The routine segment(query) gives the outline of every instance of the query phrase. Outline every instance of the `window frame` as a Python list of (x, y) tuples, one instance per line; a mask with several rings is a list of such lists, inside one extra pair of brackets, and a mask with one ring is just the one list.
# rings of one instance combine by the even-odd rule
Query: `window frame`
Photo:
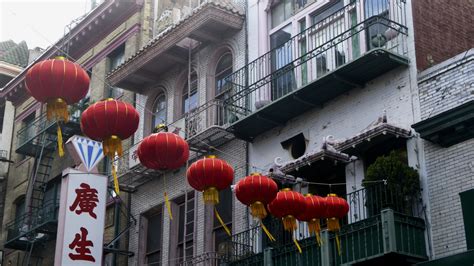
[[(166, 93), (164, 89), (161, 89), (161, 90), (154, 98), (152, 106), (153, 113), (151, 116), (151, 126), (152, 130), (158, 125), (163, 123), (166, 124), (168, 115), (167, 113), (168, 109), (168, 98)], [(159, 111), (158, 110), (157, 112), (158, 100), (163, 96), (164, 108), (160, 110), (164, 112), (164, 118), (162, 122), (158, 123), (155, 121), (157, 117), (156, 116)]]
[[(158, 205), (145, 212), (140, 215), (141, 219), (140, 220), (142, 230), (141, 231), (139, 243), (140, 248), (139, 249), (140, 256), (138, 257), (142, 264), (148, 264), (148, 260), (150, 256), (159, 253), (159, 261), (156, 263), (162, 263), (163, 249), (164, 220), (163, 213), (163, 205)], [(155, 250), (148, 251), (148, 243), (150, 218), (160, 215), (161, 217), (160, 221), (161, 227), (161, 231), (159, 234), (159, 248)]]
[[(191, 83), (191, 97), (189, 97), (188, 93), (189, 91), (188, 86), (188, 75), (186, 75), (186, 80), (181, 93), (181, 112), (183, 116), (187, 113), (189, 113), (199, 107), (199, 78), (198, 74), (194, 69), (191, 73), (190, 79)], [(196, 105), (193, 109), (192, 104), (190, 104), (190, 109), (186, 110), (187, 107), (186, 100), (191, 99), (194, 95), (196, 98)], [(193, 77), (195, 77), (194, 81)]]

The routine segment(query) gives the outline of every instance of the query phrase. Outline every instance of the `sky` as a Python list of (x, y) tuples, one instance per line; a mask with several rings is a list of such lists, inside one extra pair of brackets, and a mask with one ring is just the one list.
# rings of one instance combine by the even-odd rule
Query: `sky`
[(37, 47), (46, 48), (52, 45), (64, 35), (65, 26), (71, 23), (71, 21), (80, 17), (86, 13), (90, 8), (91, 0), (0, 0), (0, 41), (5, 41), (11, 39), (17, 43), (24, 40), (30, 49)]

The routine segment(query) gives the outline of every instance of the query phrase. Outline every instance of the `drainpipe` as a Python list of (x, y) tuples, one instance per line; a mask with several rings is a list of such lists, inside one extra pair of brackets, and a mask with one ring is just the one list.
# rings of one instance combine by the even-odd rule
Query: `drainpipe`
[[(245, 1), (245, 66), (247, 66), (249, 61), (248, 40), (248, 1)], [(249, 174), (249, 142), (246, 141), (245, 147), (246, 157), (246, 163), (245, 167), (246, 175), (247, 177)], [(246, 208), (246, 230), (250, 230), (249, 212), (249, 208)], [(246, 77), (245, 81), (246, 85), (246, 88), (248, 88), (248, 71), (246, 68)]]
[[(120, 232), (120, 206), (121, 202), (119, 198), (114, 198), (114, 238), (118, 236)], [(113, 255), (112, 261), (112, 265), (117, 265), (117, 253), (114, 252)], [(113, 247), (116, 251), (119, 248), (120, 240), (118, 240), (114, 242)]]

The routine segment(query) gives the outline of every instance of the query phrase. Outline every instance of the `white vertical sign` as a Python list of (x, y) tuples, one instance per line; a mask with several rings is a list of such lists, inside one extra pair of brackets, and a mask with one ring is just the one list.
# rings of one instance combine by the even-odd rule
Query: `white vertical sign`
[(83, 172), (72, 169), (66, 169), (63, 174), (58, 222), (58, 232), (56, 244), (55, 265), (102, 265), (103, 241), (107, 192), (107, 176)]

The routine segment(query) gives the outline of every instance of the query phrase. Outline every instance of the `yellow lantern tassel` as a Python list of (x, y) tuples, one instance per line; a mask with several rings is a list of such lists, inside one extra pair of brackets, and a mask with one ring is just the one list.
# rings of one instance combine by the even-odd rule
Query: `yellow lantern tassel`
[(312, 220), (308, 222), (308, 229), (310, 234), (314, 234), (316, 238), (316, 240), (319, 246), (323, 245), (322, 244), (322, 241), (320, 237), (320, 233), (321, 229), (320, 224), (320, 220), (318, 219), (312, 219)]
[(335, 233), (336, 239), (336, 243), (339, 257), (340, 255), (341, 257), (342, 251), (341, 253), (341, 248), (340, 239), (338, 234), (337, 232)]
[(228, 235), (229, 236), (231, 236), (231, 232), (230, 230), (225, 224), (219, 214), (216, 208), (214, 208), (214, 210), (216, 217)]
[(218, 190), (214, 187), (209, 187), (203, 191), (203, 199), (205, 204), (212, 204), (214, 205), (219, 203), (219, 195)]
[(289, 215), (282, 218), (282, 219), (284, 227), (285, 230), (288, 231), (292, 232), (297, 229), (297, 225), (295, 217), (291, 215)]
[(61, 127), (60, 126), (58, 121), (57, 126), (57, 137), (58, 153), (61, 158), (62, 156), (63, 158), (64, 154), (63, 140)]
[(276, 241), (276, 240), (272, 235), (268, 229), (264, 224), (262, 220), (260, 220), (260, 224), (262, 228), (262, 229), (270, 240), (272, 241)]
[(335, 232), (336, 236), (336, 243), (338, 251), (339, 257), (341, 254), (341, 252), (340, 241), (338, 233), (340, 229), (340, 227), (339, 220), (336, 218), (330, 218), (328, 219), (327, 220), (327, 227), (329, 231)]
[(118, 156), (122, 156), (123, 152), (121, 140), (118, 136), (113, 135), (103, 141), (103, 154), (111, 159), (113, 159), (117, 153)]
[(258, 200), (250, 205), (251, 215), (260, 219), (264, 219), (267, 215), (264, 204)]
[(171, 221), (172, 220), (173, 220), (172, 212), (171, 211), (171, 207), (169, 199), (167, 192), (164, 192), (165, 204), (166, 207)]
[(48, 101), (47, 102), (47, 107), (46, 105), (47, 113), (47, 118), (50, 122), (52, 120), (68, 122), (68, 116), (67, 102), (60, 98), (56, 98)]
[(328, 219), (327, 220), (327, 227), (329, 231), (335, 232), (340, 230), (340, 226), (339, 221), (337, 218), (330, 218)]
[(300, 254), (302, 253), (302, 249), (297, 240), (295, 237), (293, 237), (293, 241), (298, 250)]
[(112, 160), (112, 173), (114, 185), (114, 189), (116, 194), (119, 195), (120, 193), (119, 183), (117, 174), (115, 165), (114, 164)]

